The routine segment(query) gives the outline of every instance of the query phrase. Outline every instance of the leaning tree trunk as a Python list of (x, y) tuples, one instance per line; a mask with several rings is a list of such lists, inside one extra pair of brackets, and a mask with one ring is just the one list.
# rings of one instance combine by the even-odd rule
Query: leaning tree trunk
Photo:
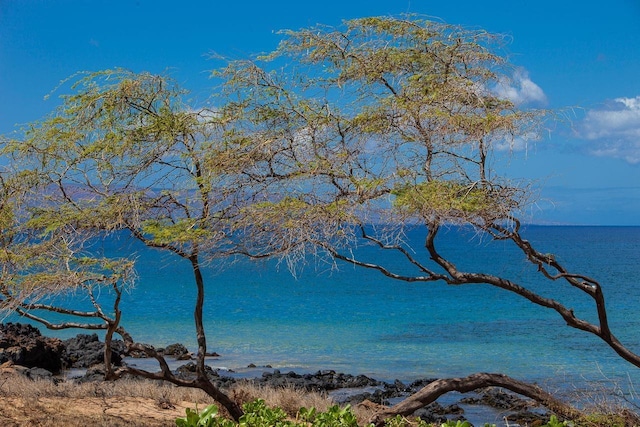
[(422, 389), (405, 400), (391, 407), (383, 409), (374, 414), (369, 421), (377, 426), (383, 426), (386, 419), (397, 415), (408, 416), (417, 410), (433, 402), (444, 394), (454, 391), (464, 393), (491, 386), (498, 386), (535, 400), (563, 418), (574, 419), (582, 415), (580, 411), (560, 401), (537, 386), (522, 382), (502, 374), (479, 373), (463, 378), (452, 378), (433, 381)]
[(243, 409), (211, 382), (207, 375), (205, 368), (205, 357), (207, 349), (203, 318), (204, 292), (204, 282), (198, 258), (197, 249), (194, 249), (194, 252), (189, 259), (191, 262), (197, 288), (197, 297), (194, 312), (194, 323), (195, 321), (198, 349), (196, 364), (196, 377), (195, 384), (222, 405), (237, 422), (243, 414)]

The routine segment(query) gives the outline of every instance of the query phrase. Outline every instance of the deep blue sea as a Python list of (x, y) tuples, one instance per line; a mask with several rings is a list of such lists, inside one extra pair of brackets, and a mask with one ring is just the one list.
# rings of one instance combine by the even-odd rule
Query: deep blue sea
[[(502, 372), (523, 380), (535, 381), (552, 390), (603, 386), (607, 388), (640, 386), (640, 370), (623, 361), (602, 342), (584, 332), (568, 328), (557, 313), (535, 306), (518, 296), (484, 285), (447, 286), (441, 283), (409, 283), (385, 278), (380, 273), (344, 264), (310, 263), (294, 278), (283, 263), (240, 260), (234, 263), (212, 264), (206, 268), (207, 294), (205, 314), (209, 350), (222, 355), (210, 363), (215, 367), (242, 369), (250, 363), (300, 371), (329, 369), (386, 380), (469, 375), (476, 372)], [(613, 332), (630, 348), (640, 353), (640, 227), (596, 227), (528, 226), (523, 234), (543, 252), (554, 253), (572, 271), (589, 275), (603, 283)], [(139, 281), (123, 300), (123, 324), (137, 340), (161, 346), (180, 341), (195, 351), (192, 309), (196, 294), (188, 263), (171, 255), (130, 243), (127, 250), (137, 252)], [(503, 275), (531, 287), (548, 296), (557, 298), (591, 320), (596, 317), (593, 302), (564, 283), (546, 281), (525, 262), (523, 255), (504, 242), (495, 242), (453, 228), (441, 239), (442, 251), (456, 261), (460, 268)], [(358, 253), (376, 259), (375, 249), (364, 247)], [(127, 243), (123, 239), (106, 245)], [(409, 234), (408, 240), (417, 239), (417, 235)]]

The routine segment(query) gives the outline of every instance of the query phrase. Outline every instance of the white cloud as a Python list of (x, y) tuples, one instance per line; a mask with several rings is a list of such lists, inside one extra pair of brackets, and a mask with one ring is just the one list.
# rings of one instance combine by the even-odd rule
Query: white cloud
[(577, 133), (580, 138), (590, 141), (588, 149), (590, 154), (601, 157), (621, 158), (632, 164), (640, 164), (640, 95), (633, 98), (617, 98), (610, 102), (600, 109), (594, 109), (587, 112), (584, 119), (577, 128)]
[(496, 150), (501, 151), (519, 152), (528, 150), (530, 142), (538, 141), (542, 138), (539, 134), (532, 132), (526, 132), (528, 133), (511, 138), (502, 140), (496, 143), (495, 146)]
[(531, 104), (544, 104), (548, 101), (543, 90), (535, 83), (531, 80), (527, 71), (521, 67), (515, 70), (511, 79), (504, 79), (499, 82), (493, 90), (496, 95), (500, 97), (505, 98), (511, 101), (516, 105)]

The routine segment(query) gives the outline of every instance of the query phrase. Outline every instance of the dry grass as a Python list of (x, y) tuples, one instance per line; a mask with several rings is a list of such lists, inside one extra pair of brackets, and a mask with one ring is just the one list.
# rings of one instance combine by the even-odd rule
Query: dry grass
[(62, 381), (57, 384), (48, 380), (32, 380), (19, 374), (0, 377), (0, 396), (7, 397), (21, 397), (27, 399), (37, 399), (43, 397), (81, 398), (90, 397), (108, 398), (117, 397), (139, 397), (157, 400), (182, 401), (190, 401), (209, 404), (213, 401), (202, 390), (177, 387), (169, 383), (163, 383), (139, 380), (129, 380), (125, 379), (113, 382), (77, 383), (70, 381)]
[(290, 387), (280, 388), (275, 388), (255, 385), (247, 382), (240, 382), (235, 385), (231, 391), (232, 398), (241, 404), (260, 398), (264, 400), (266, 405), (270, 407), (281, 407), (289, 416), (294, 417), (302, 406), (308, 408), (314, 407), (320, 411), (324, 411), (335, 403), (325, 394), (312, 392), (308, 392)]
[(588, 427), (609, 427), (630, 426), (635, 427), (640, 426), (640, 419), (638, 402), (639, 398), (634, 386), (631, 381), (625, 386), (610, 380), (603, 375), (603, 381), (589, 382), (588, 387), (576, 388), (569, 399), (580, 403), (586, 416), (577, 421), (577, 425)]
[[(186, 408), (203, 408), (212, 403), (212, 399), (201, 390), (176, 387), (172, 384), (140, 380), (123, 380), (112, 382), (77, 384), (70, 381), (63, 381), (56, 384), (48, 380), (31, 380), (21, 375), (0, 370), (0, 426), (63, 426), (68, 427), (107, 426), (111, 427), (130, 426), (175, 426), (175, 417), (184, 416)], [(277, 389), (240, 382), (228, 391), (230, 396), (240, 404), (260, 398), (269, 406), (278, 406), (285, 410), (290, 417), (294, 418), (301, 407), (314, 407), (323, 412), (334, 403), (326, 394), (310, 393), (292, 388)], [(369, 415), (369, 410), (362, 413), (362, 421)]]
[(127, 380), (112, 382), (77, 384), (66, 380), (56, 384), (48, 380), (31, 380), (21, 375), (0, 373), (0, 397), (2, 401), (0, 408), (0, 426), (62, 426), (75, 427), (98, 426), (175, 426), (175, 418), (184, 415), (186, 407), (204, 407), (212, 402), (211, 398), (200, 390), (179, 388), (172, 385), (141, 381)]

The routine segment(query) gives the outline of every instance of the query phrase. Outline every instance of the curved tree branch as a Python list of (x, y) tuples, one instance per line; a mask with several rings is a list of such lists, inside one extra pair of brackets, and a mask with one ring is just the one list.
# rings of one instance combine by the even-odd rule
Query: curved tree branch
[(383, 426), (386, 419), (397, 415), (408, 416), (412, 414), (417, 410), (433, 402), (443, 395), (453, 391), (464, 393), (492, 386), (502, 387), (511, 391), (535, 400), (563, 418), (574, 419), (582, 415), (581, 411), (557, 399), (549, 393), (536, 386), (519, 381), (503, 374), (485, 373), (478, 373), (462, 378), (441, 379), (432, 382), (413, 395), (392, 407), (383, 409), (372, 416), (369, 422), (377, 426)]
[[(608, 324), (604, 297), (600, 285), (594, 280), (580, 275), (570, 274), (551, 255), (544, 255), (534, 250), (532, 246), (520, 236), (519, 232), (510, 232), (510, 238), (521, 248), (534, 264), (541, 266), (542, 260), (546, 260), (546, 264), (551, 265), (561, 273), (558, 277), (543, 273), (548, 278), (552, 280), (562, 278), (595, 299), (600, 325), (596, 325), (577, 317), (573, 311), (556, 300), (544, 297), (507, 279), (487, 274), (462, 272), (453, 264), (439, 254), (436, 248), (434, 239), (438, 229), (437, 225), (430, 227), (426, 245), (432, 259), (444, 268), (451, 277), (445, 281), (449, 284), (459, 285), (468, 284), (488, 284), (522, 296), (534, 304), (554, 310), (563, 318), (568, 326), (590, 333), (600, 338), (625, 360), (640, 368), (640, 356), (630, 350), (615, 337), (610, 330)], [(582, 282), (576, 278), (585, 278)]]

